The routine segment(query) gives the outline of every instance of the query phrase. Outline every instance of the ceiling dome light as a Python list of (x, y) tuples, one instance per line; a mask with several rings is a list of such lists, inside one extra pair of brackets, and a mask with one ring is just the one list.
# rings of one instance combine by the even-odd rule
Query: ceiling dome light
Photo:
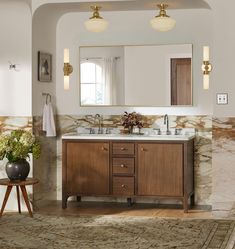
[(160, 10), (159, 15), (154, 18), (150, 20), (150, 25), (151, 23), (152, 28), (158, 31), (165, 32), (170, 30), (173, 29), (176, 23), (176, 21), (168, 16), (166, 13), (166, 11), (165, 9), (169, 6), (166, 4), (160, 4), (158, 5), (157, 5)]
[(93, 10), (93, 15), (89, 20), (85, 22), (85, 27), (86, 27), (88, 31), (95, 32), (101, 32), (105, 30), (108, 26), (108, 22), (101, 17), (99, 13), (99, 10), (102, 8), (99, 6), (91, 6), (92, 12)]

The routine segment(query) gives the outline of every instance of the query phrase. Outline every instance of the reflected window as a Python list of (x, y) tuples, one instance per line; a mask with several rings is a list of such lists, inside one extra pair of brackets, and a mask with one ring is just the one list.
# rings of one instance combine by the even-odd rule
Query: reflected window
[(104, 83), (102, 79), (102, 73), (103, 69), (101, 63), (97, 62), (91, 62), (85, 61), (80, 64), (80, 68), (81, 72), (80, 71), (81, 79), (81, 105), (103, 105), (105, 102), (105, 90)]

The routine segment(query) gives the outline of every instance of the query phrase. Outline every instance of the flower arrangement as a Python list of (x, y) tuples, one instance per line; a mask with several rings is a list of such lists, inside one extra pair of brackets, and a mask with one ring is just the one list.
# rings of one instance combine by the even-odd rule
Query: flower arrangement
[(132, 133), (134, 127), (138, 127), (140, 130), (143, 126), (143, 122), (142, 120), (143, 118), (141, 114), (134, 112), (130, 113), (126, 112), (124, 112), (124, 115), (122, 117), (122, 126), (123, 124), (124, 128), (128, 128), (130, 134), (131, 133)]
[(41, 152), (41, 148), (39, 144), (36, 140), (34, 135), (31, 132), (22, 130), (15, 130), (8, 134), (1, 134), (0, 137), (0, 161), (1, 159), (2, 161), (5, 156), (7, 158), (9, 162), (14, 162), (19, 161), (25, 159), (29, 157), (29, 153), (33, 153), (32, 154), (35, 159), (39, 158)]

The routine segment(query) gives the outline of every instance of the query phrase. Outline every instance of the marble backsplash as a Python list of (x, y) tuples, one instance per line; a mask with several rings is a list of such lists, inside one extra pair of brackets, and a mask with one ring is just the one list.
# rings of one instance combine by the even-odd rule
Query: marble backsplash
[(213, 118), (213, 169), (212, 173), (213, 181), (213, 187), (212, 202), (213, 212), (221, 216), (230, 217), (235, 216), (235, 166), (235, 117), (230, 117), (228, 118)]
[[(195, 147), (195, 190), (196, 204), (203, 205), (211, 205), (212, 185), (212, 116), (169, 116), (169, 124), (171, 128), (195, 128), (196, 132)], [(61, 186), (62, 178), (61, 174), (62, 170), (62, 150), (61, 135), (71, 132), (75, 132), (78, 127), (94, 127), (98, 125), (90, 115), (85, 116), (81, 116), (61, 115), (57, 117), (57, 132), (58, 136), (57, 143), (57, 199), (61, 199)], [(153, 115), (149, 115), (144, 117), (144, 128), (162, 127), (164, 126), (163, 121), (163, 116)], [(110, 116), (103, 116), (103, 127), (118, 128), (123, 128), (121, 124), (121, 116), (117, 115)]]

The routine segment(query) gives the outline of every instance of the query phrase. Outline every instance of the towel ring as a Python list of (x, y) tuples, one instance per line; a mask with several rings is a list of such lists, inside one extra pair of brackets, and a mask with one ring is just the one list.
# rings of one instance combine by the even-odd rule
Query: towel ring
[(49, 103), (51, 103), (51, 96), (52, 95), (48, 94), (46, 96), (46, 104), (48, 104), (48, 97), (49, 99)]
[[(46, 96), (46, 104), (51, 103), (51, 95), (48, 93), (42, 93), (43, 96)], [(49, 103), (48, 101), (49, 98)]]

